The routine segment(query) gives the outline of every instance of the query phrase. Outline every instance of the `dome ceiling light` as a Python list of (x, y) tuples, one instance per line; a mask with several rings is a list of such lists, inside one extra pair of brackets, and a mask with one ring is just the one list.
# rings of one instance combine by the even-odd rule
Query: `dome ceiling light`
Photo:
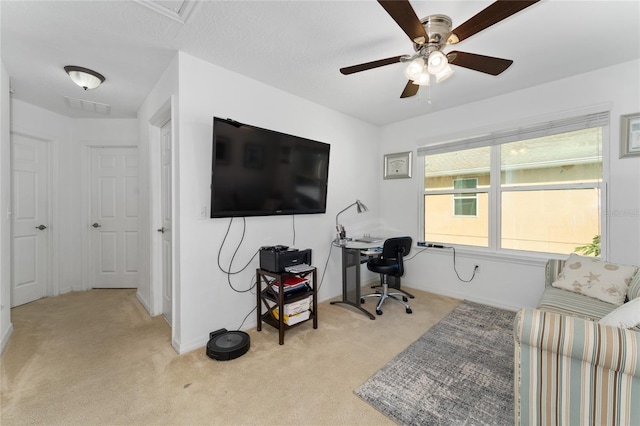
[(105, 77), (99, 73), (95, 71), (91, 70), (87, 68), (76, 66), (65, 66), (64, 69), (74, 83), (81, 87), (85, 90), (90, 89), (94, 89), (96, 88), (105, 81)]

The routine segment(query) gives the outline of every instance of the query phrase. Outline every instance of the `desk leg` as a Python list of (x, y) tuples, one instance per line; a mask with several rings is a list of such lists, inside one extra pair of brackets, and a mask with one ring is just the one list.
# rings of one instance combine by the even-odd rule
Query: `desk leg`
[(343, 246), (342, 251), (342, 300), (330, 302), (330, 304), (345, 304), (354, 307), (366, 315), (372, 320), (375, 320), (375, 316), (360, 306), (360, 301), (361, 297), (360, 258), (360, 250), (356, 249), (349, 249)]

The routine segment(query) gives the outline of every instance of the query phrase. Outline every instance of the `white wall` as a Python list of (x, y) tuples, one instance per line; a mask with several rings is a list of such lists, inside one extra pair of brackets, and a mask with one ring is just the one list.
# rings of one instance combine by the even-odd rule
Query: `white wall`
[[(179, 195), (178, 235), (173, 235), (178, 241), (180, 323), (173, 326), (179, 328), (178, 350), (182, 352), (198, 348), (206, 343), (209, 332), (221, 328), (236, 329), (256, 305), (255, 293), (236, 293), (228, 285), (226, 275), (218, 269), (217, 258), (230, 219), (207, 219), (201, 213), (204, 207), (208, 213), (213, 117), (218, 116), (331, 144), (327, 214), (295, 216), (295, 241), (293, 241), (293, 216), (246, 218), (246, 236), (236, 256), (233, 271), (248, 263), (245, 272), (232, 276), (231, 281), (236, 288), (246, 290), (252, 285), (259, 260), (248, 261), (262, 245), (284, 244), (302, 249), (313, 249), (313, 263), (321, 268), (325, 264), (334, 234), (335, 214), (358, 198), (369, 206), (372, 213), (356, 216), (355, 208), (341, 217), (346, 225), (353, 223), (352, 232), (376, 226), (379, 207), (377, 183), (380, 175), (377, 142), (377, 128), (284, 92), (184, 54), (179, 53), (179, 134), (174, 157)], [(326, 275), (319, 294), (320, 301), (341, 293), (340, 259), (338, 250), (333, 250)], [(242, 219), (235, 219), (226, 244), (222, 249), (221, 262), (225, 269), (240, 239)], [(253, 312), (244, 324), (243, 328), (254, 326), (257, 320)]]
[(8, 213), (10, 209), (10, 183), (11, 179), (10, 166), (10, 96), (9, 92), (10, 88), (9, 77), (4, 65), (0, 62), (0, 354), (4, 349), (13, 330), (10, 314), (11, 303), (10, 298), (10, 217)]
[[(640, 180), (640, 157), (619, 159), (619, 115), (640, 112), (640, 60), (623, 64), (447, 110), (388, 125), (382, 129), (381, 154), (409, 150), (416, 152), (417, 147), (449, 140), (466, 135), (482, 134), (487, 131), (513, 128), (513, 123), (536, 121), (552, 114), (561, 114), (598, 105), (609, 106), (611, 115), (609, 157), (609, 205), (606, 213), (609, 220), (609, 261), (640, 265), (640, 198), (638, 189)], [(461, 278), (469, 278), (475, 264), (481, 265), (481, 273), (470, 283), (461, 283), (453, 272), (451, 251), (428, 250), (419, 255), (407, 265), (405, 284), (422, 289), (514, 309), (524, 306), (535, 306), (543, 289), (543, 260), (521, 259), (479, 255), (469, 252), (457, 257)], [(381, 205), (381, 223), (406, 223), (405, 231), (410, 235), (418, 236), (420, 182), (415, 178), (408, 180), (381, 181), (380, 198), (388, 201)], [(393, 207), (401, 203), (406, 207), (399, 210)], [(443, 84), (453, 84), (455, 77)]]

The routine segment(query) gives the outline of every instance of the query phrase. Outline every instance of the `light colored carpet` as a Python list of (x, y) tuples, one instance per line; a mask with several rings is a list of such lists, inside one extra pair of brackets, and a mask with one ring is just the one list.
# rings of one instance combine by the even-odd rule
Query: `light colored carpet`
[(457, 306), (459, 300), (410, 289), (417, 297), (410, 301), (414, 313), (410, 315), (397, 303), (385, 303), (384, 314), (374, 321), (348, 307), (329, 305), (329, 301), (319, 304), (319, 328), (315, 331), (309, 322), (287, 332), (284, 346), (278, 345), (277, 330), (267, 325), (260, 331), (250, 330), (251, 350), (235, 360), (221, 362), (207, 358), (204, 348), (180, 356), (170, 347), (170, 329), (162, 317), (150, 318), (137, 301), (133, 290), (90, 290), (37, 301), (11, 310), (15, 331), (0, 360), (1, 396), (1, 424), (128, 425), (212, 425), (271, 425), (294, 424), (323, 425), (393, 425), (389, 419), (353, 394), (353, 390)]
[(361, 398), (402, 425), (505, 425), (513, 423), (513, 324), (515, 313), (497, 308), (465, 301), (369, 379), (354, 392)]

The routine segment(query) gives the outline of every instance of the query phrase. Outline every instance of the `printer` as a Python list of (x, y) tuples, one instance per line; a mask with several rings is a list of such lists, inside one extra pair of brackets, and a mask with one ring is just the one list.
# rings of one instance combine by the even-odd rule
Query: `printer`
[(261, 247), (259, 256), (260, 264), (260, 268), (267, 271), (275, 273), (280, 273), (285, 272), (287, 267), (303, 264), (311, 265), (311, 249), (300, 250), (281, 245), (269, 246)]

